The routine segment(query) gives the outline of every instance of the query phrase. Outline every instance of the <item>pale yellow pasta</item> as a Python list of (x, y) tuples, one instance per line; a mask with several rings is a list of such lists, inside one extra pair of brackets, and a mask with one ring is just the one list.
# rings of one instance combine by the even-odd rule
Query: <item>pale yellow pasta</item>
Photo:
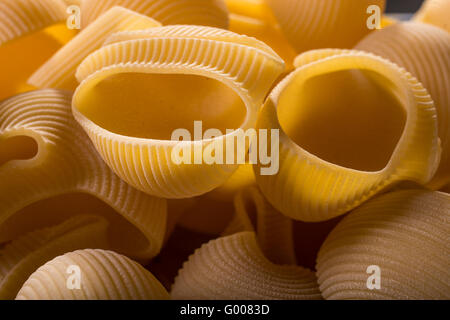
[(65, 24), (66, 15), (64, 2), (60, 0), (0, 0), (0, 7), (0, 79), (0, 100), (21, 92), (32, 90), (34, 88), (26, 84), (26, 79), (43, 63), (66, 42), (74, 35), (74, 31), (68, 29)]
[(420, 190), (408, 190), (383, 195), (366, 203), (341, 221), (329, 236), (320, 251), (317, 263), (317, 273), (322, 294), (327, 299), (450, 299), (450, 238), (450, 194)]
[(434, 25), (440, 27), (450, 33), (450, 24), (449, 20), (450, 12), (450, 2), (447, 0), (426, 0), (422, 6), (413, 19), (415, 21), (421, 22)]
[(55, 88), (73, 90), (78, 86), (75, 76), (76, 70), (79, 64), (91, 53), (100, 48), (106, 39), (112, 34), (119, 31), (144, 29), (153, 27), (160, 26), (160, 23), (150, 18), (127, 9), (119, 7), (113, 7), (102, 15), (91, 24), (85, 28), (46, 62), (28, 79), (28, 83), (38, 88)]
[(370, 34), (357, 45), (355, 49), (371, 52), (387, 59), (406, 69), (421, 82), (431, 95), (437, 110), (439, 132), (442, 148), (442, 157), (439, 169), (429, 186), (437, 190), (450, 182), (450, 33), (433, 26), (420, 23), (409, 22), (407, 23), (399, 23), (379, 31)]
[[(72, 252), (58, 257), (48, 262), (31, 275), (19, 292), (16, 298), (18, 300), (168, 300), (169, 296), (166, 290), (154, 276), (140, 265), (126, 257), (111, 251), (86, 249)], [(74, 267), (79, 268), (80, 283), (80, 289), (72, 289), (68, 284), (76, 285), (76, 281), (68, 278), (72, 275), (68, 271), (72, 270), (74, 276), (78, 276)]]
[(228, 28), (228, 11), (223, 0), (82, 0), (81, 9), (83, 13), (82, 23), (84, 27), (90, 24), (101, 14), (114, 6), (121, 6), (151, 17), (165, 25), (184, 24), (201, 25), (224, 28)]
[(379, 7), (381, 14), (384, 10), (386, 0), (316, 0), (312, 1), (308, 0), (266, 0), (272, 9), (273, 13), (290, 42), (298, 53), (313, 49), (328, 48), (343, 48), (350, 49), (362, 38), (366, 35), (371, 32), (367, 23), (371, 14), (367, 12), (369, 7), (374, 5)]
[(9, 300), (14, 299), (24, 283), (35, 270), (50, 260), (67, 252), (91, 247), (100, 248), (107, 248), (107, 220), (94, 216), (86, 216), (80, 215), (72, 218), (59, 225), (29, 233), (7, 244), (0, 251), (0, 300)]
[(160, 250), (165, 232), (166, 218), (166, 200), (148, 196), (123, 182), (104, 164), (87, 137), (71, 115), (71, 95), (66, 92), (52, 89), (34, 91), (15, 96), (0, 103), (0, 243), (13, 239), (26, 232), (30, 231), (63, 221), (74, 214), (94, 214), (104, 216), (110, 221), (109, 238), (111, 247), (139, 259), (147, 259), (156, 255)]
[(172, 299), (189, 300), (239, 300), (244, 299), (259, 300), (282, 299), (298, 300), (321, 299), (314, 273), (309, 270), (296, 266), (287, 266), (275, 265), (267, 260), (258, 245), (255, 234), (251, 232), (244, 232), (217, 239), (205, 244), (192, 255), (180, 271), (172, 288), (171, 295)]
[(278, 174), (271, 176), (260, 175), (261, 164), (255, 166), (256, 179), (263, 193), (276, 209), (294, 219), (311, 222), (327, 220), (345, 213), (361, 204), (375, 195), (388, 189), (403, 181), (411, 181), (423, 185), (429, 182), (434, 175), (439, 164), (440, 156), (436, 110), (427, 91), (414, 77), (396, 65), (380, 57), (359, 51), (325, 49), (307, 52), (295, 61), (299, 67), (276, 87), (261, 111), (258, 122), (258, 129), (280, 129), (280, 162)]
[[(254, 127), (258, 110), (271, 86), (284, 69), (284, 62), (267, 46), (258, 40), (215, 28), (195, 26), (169, 26), (140, 31), (119, 33), (108, 40), (108, 44), (85, 59), (77, 70), (77, 78), (81, 83), (74, 95), (72, 113), (90, 137), (99, 153), (116, 174), (133, 186), (149, 194), (166, 198), (177, 199), (202, 195), (216, 188), (225, 182), (240, 165), (235, 161), (227, 165), (225, 148), (222, 161), (211, 161), (208, 151), (224, 145), (226, 141), (238, 137), (242, 131)], [(223, 134), (211, 138), (195, 137), (194, 124), (201, 120), (202, 134), (213, 128)], [(187, 130), (191, 139), (182, 143), (171, 138), (177, 129)], [(174, 154), (183, 156), (180, 162), (174, 161)]]

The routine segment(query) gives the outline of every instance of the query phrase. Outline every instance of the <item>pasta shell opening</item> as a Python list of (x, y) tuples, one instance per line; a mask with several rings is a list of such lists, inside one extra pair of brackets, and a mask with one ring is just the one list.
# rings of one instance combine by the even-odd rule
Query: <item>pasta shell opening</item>
[(28, 160), (34, 158), (38, 153), (38, 144), (36, 140), (32, 137), (24, 135), (16, 135), (18, 136), (7, 137), (9, 138), (0, 139), (0, 167), (10, 161), (19, 160)]
[(354, 69), (321, 74), (308, 79), (301, 77), (303, 81), (292, 80), (291, 84), (285, 88), (283, 94), (290, 97), (280, 100), (277, 111), (281, 127), (293, 141), (307, 151), (324, 160), (339, 166), (357, 170), (375, 172), (384, 169), (388, 163), (404, 131), (406, 120), (406, 112), (397, 96), (395, 85), (387, 78), (378, 75), (374, 72)]

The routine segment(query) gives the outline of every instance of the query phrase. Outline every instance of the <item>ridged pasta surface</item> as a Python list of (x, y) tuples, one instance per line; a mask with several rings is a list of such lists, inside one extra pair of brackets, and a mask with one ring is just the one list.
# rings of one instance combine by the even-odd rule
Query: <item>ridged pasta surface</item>
[(242, 232), (234, 235), (213, 240), (196, 251), (183, 266), (172, 288), (171, 295), (173, 299), (189, 300), (214, 299), (222, 300), (249, 299), (259, 300), (270, 299), (281, 300), (285, 299), (294, 300), (300, 300), (321, 299), (314, 273), (301, 267), (293, 266), (284, 266), (274, 265), (265, 258), (257, 242), (255, 234), (251, 232)]
[(437, 110), (439, 132), (442, 148), (442, 157), (440, 167), (434, 178), (430, 183), (430, 187), (437, 189), (450, 182), (450, 34), (436, 27), (420, 23), (408, 22), (406, 23), (399, 23), (379, 31), (373, 32), (365, 38), (357, 45), (355, 49), (371, 52), (395, 63), (404, 68), (419, 80), (431, 95)]
[[(112, 226), (109, 240), (115, 239), (114, 249), (119, 244), (119, 249), (136, 258), (147, 259), (157, 254), (161, 247), (165, 231), (166, 215), (166, 200), (149, 196), (131, 187), (117, 177), (100, 158), (86, 135), (72, 117), (70, 105), (71, 95), (63, 91), (52, 89), (34, 91), (16, 96), (0, 104), (0, 141), (19, 139), (12, 149), (5, 148), (1, 151), (5, 157), (0, 165), (0, 243), (9, 240), (30, 228), (29, 220), (34, 221), (34, 228), (45, 221), (57, 222), (65, 218), (66, 212), (75, 211), (78, 206), (87, 205), (83, 210), (96, 211), (98, 207), (89, 207), (89, 203), (74, 202), (72, 207), (64, 208), (64, 203), (59, 205), (63, 208), (60, 214), (47, 212), (46, 208), (35, 212), (32, 205), (59, 196), (79, 193), (91, 195), (117, 212), (110, 215)], [(34, 139), (36, 146), (35, 154), (29, 154), (29, 145), (20, 138)], [(22, 159), (15, 149), (25, 153), (26, 157)], [(97, 212), (74, 212), (78, 214), (97, 214)], [(28, 211), (28, 215), (17, 215), (24, 210)], [(121, 238), (124, 233), (127, 237)]]
[(70, 90), (74, 90), (79, 85), (75, 78), (76, 69), (81, 62), (91, 53), (100, 48), (106, 39), (112, 34), (120, 31), (145, 29), (153, 27), (160, 26), (160, 23), (150, 18), (127, 9), (119, 7), (113, 7), (95, 20), (94, 22), (85, 28), (43, 65), (28, 79), (28, 83), (38, 88), (54, 88)]
[[(137, 263), (124, 256), (111, 251), (86, 249), (72, 252), (58, 257), (48, 262), (31, 275), (19, 292), (16, 298), (18, 300), (164, 300), (169, 298), (168, 293), (161, 284), (152, 274)], [(78, 267), (80, 272), (80, 289), (72, 289), (67, 285), (71, 280), (67, 271), (72, 266)]]
[[(88, 56), (78, 68), (77, 77), (81, 83), (74, 95), (73, 104), (74, 116), (88, 134), (105, 161), (121, 178), (138, 189), (155, 196), (178, 199), (202, 195), (216, 188), (226, 181), (238, 167), (235, 161), (230, 164), (207, 160), (207, 153), (201, 151), (225, 143), (227, 139), (235, 138), (244, 130), (254, 127), (258, 109), (274, 81), (284, 71), (284, 63), (271, 49), (258, 40), (214, 28), (193, 26), (171, 26), (150, 29), (143, 32), (136, 31), (113, 36), (111, 41), (119, 41), (108, 45)], [(180, 143), (171, 139), (172, 133), (179, 128), (192, 128), (197, 120), (201, 120), (203, 128), (220, 128), (222, 134), (210, 139), (196, 139)], [(188, 162), (175, 163), (173, 156), (178, 147), (188, 158)], [(190, 165), (199, 159), (200, 165)], [(194, 152), (200, 157), (193, 159)], [(121, 88), (120, 96), (117, 89)]]
[(93, 216), (76, 216), (59, 225), (29, 233), (13, 241), (0, 250), (0, 300), (10, 299), (14, 299), (24, 283), (33, 272), (48, 261), (67, 252), (91, 247), (100, 248), (107, 247), (107, 223), (104, 219)]
[[(317, 263), (317, 273), (322, 294), (327, 299), (450, 299), (450, 274), (448, 266), (450, 265), (450, 194), (419, 190), (408, 190), (384, 195), (370, 201), (354, 211), (340, 223), (329, 236), (320, 251)], [(374, 289), (371, 285), (377, 284), (377, 280), (373, 278), (375, 271), (367, 270), (370, 266), (378, 268), (379, 287)]]
[(380, 13), (384, 12), (385, 0), (317, 0), (313, 1), (305, 0), (268, 0), (268, 3), (272, 9), (274, 14), (290, 42), (299, 53), (312, 49), (329, 48), (351, 49), (357, 42), (371, 31), (367, 26), (367, 21), (371, 15), (367, 13), (369, 6), (374, 5), (380, 7)]
[(310, 222), (327, 220), (345, 213), (377, 194), (403, 181), (412, 181), (423, 185), (429, 182), (435, 174), (440, 158), (436, 110), (428, 93), (414, 77), (393, 63), (376, 56), (359, 51), (325, 50), (309, 51), (296, 59), (297, 69), (282, 81), (274, 90), (263, 108), (258, 121), (258, 129), (280, 129), (280, 167), (278, 173), (272, 176), (259, 175), (261, 164), (255, 166), (256, 179), (262, 191), (275, 208), (291, 218)]
[(84, 14), (82, 21), (84, 27), (90, 24), (101, 14), (114, 6), (121, 6), (148, 16), (166, 25), (184, 24), (201, 25), (224, 28), (228, 28), (228, 11), (223, 0), (84, 0), (82, 2), (81, 9)]
[(450, 24), (449, 20), (450, 12), (450, 2), (446, 0), (426, 0), (423, 4), (421, 8), (415, 16), (413, 20), (416, 21), (434, 25), (440, 27), (450, 33)]

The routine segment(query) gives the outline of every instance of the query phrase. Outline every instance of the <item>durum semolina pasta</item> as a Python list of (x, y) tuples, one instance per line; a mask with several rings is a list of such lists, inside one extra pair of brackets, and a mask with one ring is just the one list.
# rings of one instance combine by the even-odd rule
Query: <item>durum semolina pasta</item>
[(450, 37), (448, 0), (427, 0), (408, 22), (384, 12), (388, 0), (0, 0), (0, 300), (301, 300), (350, 299), (450, 299)]

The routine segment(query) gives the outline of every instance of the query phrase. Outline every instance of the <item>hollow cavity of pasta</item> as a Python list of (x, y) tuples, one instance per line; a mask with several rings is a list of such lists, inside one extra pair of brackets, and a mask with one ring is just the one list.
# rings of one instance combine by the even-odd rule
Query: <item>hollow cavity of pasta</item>
[(256, 179), (264, 194), (279, 211), (295, 219), (310, 222), (327, 220), (347, 212), (376, 194), (404, 180), (424, 184), (430, 181), (439, 163), (440, 157), (436, 110), (428, 93), (417, 80), (404, 70), (384, 59), (364, 52), (340, 50), (319, 50), (308, 52), (298, 57), (295, 62), (297, 69), (281, 82), (274, 90), (263, 108), (258, 121), (258, 129), (280, 129), (280, 169), (276, 175), (264, 176), (259, 174), (260, 163), (255, 166)]
[(437, 110), (439, 132), (442, 148), (442, 157), (439, 169), (433, 179), (427, 186), (436, 190), (450, 182), (450, 79), (449, 75), (450, 65), (450, 34), (444, 30), (434, 26), (415, 22), (407, 22), (397, 24), (372, 33), (363, 39), (355, 48), (373, 53), (389, 60), (404, 68), (420, 81), (430, 94)]
[[(255, 126), (257, 111), (267, 92), (284, 68), (284, 62), (267, 46), (258, 40), (219, 29), (195, 26), (174, 26), (155, 28), (143, 31), (120, 33), (112, 36), (104, 47), (86, 58), (78, 69), (77, 76), (81, 83), (73, 98), (73, 114), (88, 134), (105, 161), (123, 179), (135, 187), (152, 195), (168, 198), (185, 198), (202, 195), (223, 184), (238, 167), (234, 148), (227, 149), (230, 140), (239, 145), (238, 134)], [(244, 160), (249, 146), (244, 144), (242, 153)], [(228, 154), (236, 158), (229, 163)]]
[(156, 255), (161, 248), (165, 233), (167, 208), (166, 200), (150, 196), (131, 187), (117, 177), (101, 159), (87, 136), (73, 118), (71, 111), (71, 94), (65, 91), (50, 89), (33, 91), (17, 95), (0, 103), (0, 243), (11, 241), (29, 232), (59, 224), (74, 216), (82, 214), (95, 215), (107, 219), (109, 223), (108, 231), (109, 247), (140, 260), (147, 260)]
[(257, 300), (281, 300), (285, 299), (294, 300), (321, 300), (314, 273), (309, 270), (296, 266), (287, 266), (275, 265), (267, 260), (259, 247), (254, 232), (242, 232), (234, 235), (217, 239), (205, 244), (192, 255), (180, 271), (172, 288), (171, 295), (172, 299), (191, 300), (213, 299), (222, 300), (240, 300), (244, 299)]
[(450, 299), (450, 273), (448, 268), (450, 261), (448, 236), (450, 231), (450, 194), (420, 190), (409, 190), (386, 194), (369, 201), (344, 218), (330, 234), (320, 250), (317, 262), (317, 273), (321, 292), (326, 299)]
[(169, 299), (169, 295), (163, 286), (152, 274), (137, 263), (124, 256), (111, 251), (86, 249), (67, 253), (48, 262), (31, 275), (19, 292), (16, 298), (18, 300), (164, 300)]
[(65, 10), (65, 4), (60, 0), (43, 0), (38, 2), (33, 0), (2, 0), (0, 4), (0, 11), (2, 15), (0, 22), (0, 100), (21, 92), (29, 91), (34, 88), (26, 83), (27, 78), (65, 43), (75, 35), (75, 31), (68, 29), (65, 24), (66, 15)]
[(372, 20), (371, 15), (376, 18), (381, 22), (381, 15), (384, 11), (385, 4), (386, 0), (317, 0), (313, 1), (305, 0), (268, 0), (267, 2), (271, 8), (274, 15), (292, 46), (296, 49), (298, 53), (313, 49), (328, 48), (337, 48), (350, 49), (361, 39), (366, 35), (372, 31), (369, 24)]

